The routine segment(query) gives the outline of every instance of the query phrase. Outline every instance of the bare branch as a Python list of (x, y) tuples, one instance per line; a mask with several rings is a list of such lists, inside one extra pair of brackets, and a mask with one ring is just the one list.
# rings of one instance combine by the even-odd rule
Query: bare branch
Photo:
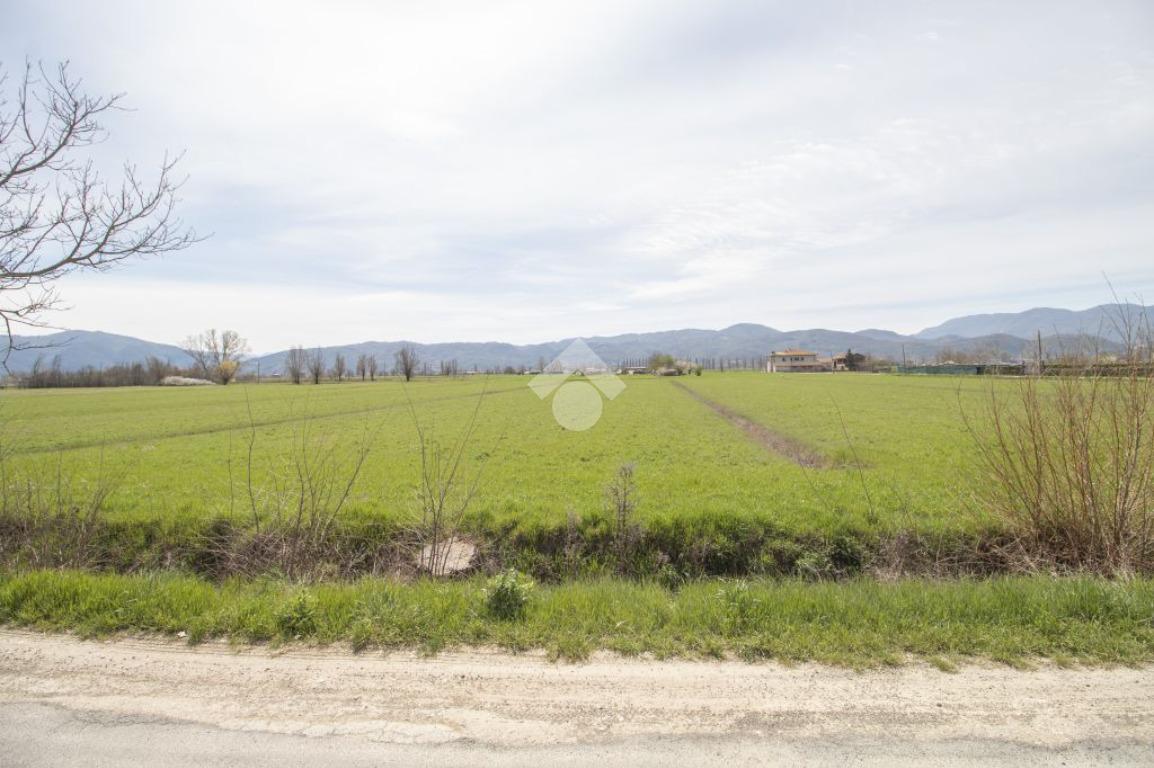
[[(133, 164), (126, 164), (116, 180), (104, 180), (84, 150), (107, 136), (100, 119), (107, 113), (121, 109), (122, 93), (96, 97), (84, 92), (82, 81), (70, 73), (67, 61), (51, 69), (27, 62), (10, 104), (0, 93), (0, 320), (9, 339), (3, 360), (14, 350), (13, 326), (40, 326), (39, 316), (58, 305), (52, 283), (75, 271), (110, 269), (125, 260), (182, 250), (199, 239), (176, 215), (177, 194), (183, 182), (174, 171), (181, 156), (163, 157), (152, 180), (142, 177)], [(0, 89), (7, 85), (7, 75), (0, 70)]]

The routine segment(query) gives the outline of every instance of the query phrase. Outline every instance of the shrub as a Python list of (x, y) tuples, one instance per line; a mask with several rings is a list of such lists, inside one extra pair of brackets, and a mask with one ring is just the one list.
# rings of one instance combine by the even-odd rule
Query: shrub
[(640, 532), (634, 520), (637, 503), (637, 493), (634, 475), (634, 464), (626, 463), (619, 467), (612, 481), (606, 488), (606, 497), (613, 516), (614, 532), (614, 547), (619, 573), (626, 573), (630, 571), (632, 557)]
[(1015, 542), (1015, 555), (1025, 568), (1060, 566), (1111, 575), (1154, 570), (1154, 382), (1149, 357), (1151, 346), (1131, 344), (1121, 362), (1107, 365), (1089, 362), (1082, 368), (1063, 367), (1061, 377), (1023, 379), (1012, 396), (991, 388), (989, 419), (979, 427), (971, 422), (987, 471), (985, 506), (1007, 523)]
[(522, 618), (535, 585), (533, 580), (514, 569), (506, 569), (491, 579), (484, 591), (486, 607), (490, 614), (501, 620), (510, 620)]
[(299, 638), (315, 633), (317, 625), (316, 617), (317, 609), (317, 601), (314, 595), (306, 590), (302, 590), (281, 606), (276, 615), (276, 625), (281, 636), (288, 638)]

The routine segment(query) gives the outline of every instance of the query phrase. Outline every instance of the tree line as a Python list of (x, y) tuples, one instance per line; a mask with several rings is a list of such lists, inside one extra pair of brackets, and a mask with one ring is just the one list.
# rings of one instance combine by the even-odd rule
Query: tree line
[[(28, 388), (112, 387), (160, 385), (169, 377), (200, 379), (223, 385), (236, 381), (260, 379), (259, 371), (244, 371), (249, 349), (247, 340), (235, 331), (210, 329), (187, 338), (181, 347), (190, 362), (182, 365), (151, 355), (142, 361), (104, 366), (87, 366), (70, 370), (64, 370), (60, 354), (38, 357), (29, 372), (14, 377), (20, 387)], [(418, 374), (434, 375), (427, 364), (422, 363), (414, 347), (407, 345), (395, 352), (393, 371), (386, 371), (375, 354), (361, 354), (351, 363), (344, 353), (337, 353), (331, 366), (327, 365), (324, 352), (320, 349), (309, 351), (299, 346), (291, 348), (286, 355), (283, 367), (283, 377), (293, 383), (332, 381), (339, 382), (354, 378), (364, 381), (376, 381), (379, 376), (391, 373), (410, 381)], [(459, 368), (457, 361), (441, 361), (440, 375), (457, 375)]]

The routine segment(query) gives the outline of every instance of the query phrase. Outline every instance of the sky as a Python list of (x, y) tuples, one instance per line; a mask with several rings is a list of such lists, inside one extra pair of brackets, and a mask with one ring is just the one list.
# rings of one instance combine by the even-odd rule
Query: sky
[(537, 342), (561, 338), (754, 322), (780, 328), (890, 329), (909, 333), (959, 315), (1053, 305), (1078, 309), (1110, 301), (1109, 281), (1123, 297), (1154, 300), (1154, 2), (979, 2), (494, 2), (72, 2), (0, 0), (0, 64), (67, 60), (93, 93), (123, 92), (130, 110), (111, 116), (96, 162), (154, 167), (166, 152), (183, 152), (180, 215), (207, 239), (184, 251), (59, 283), (66, 310), (44, 318), (56, 327), (101, 330), (172, 343), (206, 327), (237, 329), (256, 351), (372, 340)]

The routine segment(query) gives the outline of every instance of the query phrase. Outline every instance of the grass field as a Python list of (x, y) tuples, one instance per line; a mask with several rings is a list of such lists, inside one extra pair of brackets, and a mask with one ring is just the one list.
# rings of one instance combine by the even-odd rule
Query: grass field
[[(629, 653), (813, 660), (858, 666), (895, 663), (913, 654), (947, 668), (971, 656), (1024, 664), (1040, 656), (1061, 662), (1134, 663), (1154, 660), (1154, 582), (1006, 575), (987, 579), (892, 579), (895, 573), (939, 573), (934, 568), (885, 570), (883, 542), (909, 536), (974, 543), (998, 528), (980, 509), (978, 451), (962, 412), (981, 420), (991, 387), (1012, 389), (1014, 381), (852, 375), (820, 376), (725, 373), (671, 380), (632, 376), (592, 430), (564, 431), (521, 376), (293, 386), (274, 384), (206, 388), (8, 391), (1, 394), (6, 479), (32, 477), (50, 489), (58, 477), (83, 492), (114, 476), (114, 492), (99, 515), (102, 554), (81, 571), (7, 553), (9, 569), (0, 571), (0, 623), (98, 635), (120, 632), (184, 633), (191, 640), (347, 642), (358, 648), (496, 645), (511, 649), (544, 648), (557, 657), (580, 658), (597, 648)], [(453, 442), (480, 402), (477, 428), (464, 456), (471, 471), (484, 470), (466, 528), (495, 555), (486, 568), (515, 566), (542, 579), (520, 619), (497, 618), (487, 607), (484, 574), (463, 579), (357, 578), (363, 573), (393, 573), (394, 559), (381, 568), (342, 570), (329, 560), (302, 580), (272, 566), (246, 579), (203, 565), (221, 521), (247, 533), (249, 444), (258, 495), (293, 473), (293, 452), (327, 443), (346, 469), (366, 438), (370, 455), (339, 522), (370, 550), (385, 545), (416, 513), (421, 454), (413, 414), (438, 441)], [(639, 543), (628, 568), (617, 557), (605, 489), (623, 463), (635, 465)], [(43, 552), (65, 553), (93, 531), (84, 523), (36, 542)], [(576, 519), (580, 567), (570, 568), (566, 542)]]
[(678, 383), (820, 453), (829, 466), (808, 469), (761, 444), (669, 380), (629, 376), (624, 393), (606, 404), (601, 422), (586, 432), (565, 431), (554, 422), (548, 402), (541, 402), (520, 377), (469, 378), (296, 386), (275, 384), (205, 388), (5, 391), (0, 398), (5, 444), (14, 467), (62, 471), (68, 476), (94, 482), (101, 473), (119, 478), (107, 514), (126, 520), (207, 518), (235, 512), (246, 504), (245, 469), (250, 426), (255, 437), (254, 476), (259, 484), (280, 468), (304, 433), (352, 452), (368, 429), (372, 450), (348, 508), (348, 516), (395, 520), (412, 513), (419, 474), (417, 443), (409, 399), (422, 422), (442, 442), (455, 439), (483, 389), (487, 390), (468, 456), (474, 466), (484, 465), (482, 485), (471, 515), (487, 526), (563, 526), (570, 511), (579, 517), (599, 514), (604, 508), (604, 488), (620, 464), (635, 464), (642, 522), (716, 518), (771, 523), (784, 531), (821, 534), (892, 530), (968, 530), (980, 522), (972, 501), (975, 450), (961, 417), (961, 404), (978, 412), (989, 381), (859, 375), (801, 376), (728, 373), (683, 378)]

